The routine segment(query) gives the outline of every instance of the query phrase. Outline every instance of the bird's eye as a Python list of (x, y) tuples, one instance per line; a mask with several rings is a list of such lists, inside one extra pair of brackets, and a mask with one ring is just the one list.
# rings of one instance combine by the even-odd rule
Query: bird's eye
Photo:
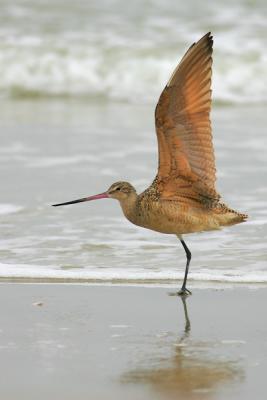
[(120, 189), (120, 187), (118, 187), (117, 186), (116, 191), (119, 191)]

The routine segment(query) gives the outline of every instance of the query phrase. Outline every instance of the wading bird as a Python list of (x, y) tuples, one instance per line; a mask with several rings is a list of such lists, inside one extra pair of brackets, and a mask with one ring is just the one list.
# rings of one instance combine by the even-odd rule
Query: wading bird
[(54, 205), (59, 206), (105, 198), (117, 199), (126, 218), (134, 224), (148, 229), (167, 234), (175, 234), (179, 239), (185, 251), (187, 259), (183, 283), (178, 295), (186, 295), (192, 293), (185, 287), (191, 258), (191, 253), (183, 239), (183, 234), (214, 230), (245, 221), (248, 216), (231, 209), (220, 201), (220, 196), (215, 189), (216, 174), (214, 152), (213, 148), (210, 117), (211, 99), (212, 53), (213, 40), (210, 32), (190, 47), (173, 73), (159, 99), (155, 112), (155, 118), (159, 157), (158, 172), (152, 184), (142, 193), (138, 195), (135, 189), (130, 183), (121, 181), (112, 184), (106, 192), (93, 196)]

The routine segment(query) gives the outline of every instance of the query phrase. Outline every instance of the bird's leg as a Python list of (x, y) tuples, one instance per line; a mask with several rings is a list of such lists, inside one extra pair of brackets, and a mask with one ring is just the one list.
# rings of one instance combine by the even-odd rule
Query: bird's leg
[(187, 260), (186, 265), (184, 278), (182, 286), (179, 292), (178, 291), (178, 295), (183, 296), (191, 294), (191, 293), (186, 287), (187, 276), (188, 274), (191, 257), (191, 253), (187, 246), (182, 238), (183, 237), (179, 237), (180, 242), (181, 242), (186, 254)]
[(186, 296), (181, 296), (181, 298), (183, 305), (185, 321), (185, 324), (184, 333), (180, 341), (184, 340), (187, 336), (188, 338), (191, 329), (191, 325), (187, 309), (186, 298)]

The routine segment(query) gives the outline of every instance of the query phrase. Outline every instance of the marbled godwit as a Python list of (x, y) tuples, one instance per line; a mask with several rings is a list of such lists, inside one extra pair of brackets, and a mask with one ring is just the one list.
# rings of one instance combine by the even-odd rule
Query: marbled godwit
[(191, 253), (182, 237), (183, 234), (220, 229), (221, 227), (235, 224), (245, 221), (247, 216), (229, 208), (220, 201), (220, 196), (215, 189), (216, 173), (210, 119), (211, 96), (212, 52), (212, 35), (208, 33), (190, 47), (173, 73), (159, 99), (155, 112), (155, 118), (159, 157), (158, 172), (151, 186), (142, 193), (138, 195), (134, 187), (129, 182), (116, 182), (105, 192), (97, 195), (54, 205), (59, 206), (104, 198), (113, 198), (119, 201), (125, 217), (134, 224), (152, 230), (167, 234), (175, 234), (179, 239), (185, 251), (187, 259), (183, 284), (178, 294), (183, 295), (192, 293), (185, 287), (191, 258)]

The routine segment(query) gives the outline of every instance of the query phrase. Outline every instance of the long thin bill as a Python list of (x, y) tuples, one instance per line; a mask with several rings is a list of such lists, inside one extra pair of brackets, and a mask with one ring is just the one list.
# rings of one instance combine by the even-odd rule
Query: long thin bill
[(109, 197), (107, 193), (106, 192), (92, 196), (79, 199), (67, 202), (55, 204), (51, 205), (55, 207), (61, 206), (73, 204), (83, 202), (94, 200), (105, 198), (107, 198)]

